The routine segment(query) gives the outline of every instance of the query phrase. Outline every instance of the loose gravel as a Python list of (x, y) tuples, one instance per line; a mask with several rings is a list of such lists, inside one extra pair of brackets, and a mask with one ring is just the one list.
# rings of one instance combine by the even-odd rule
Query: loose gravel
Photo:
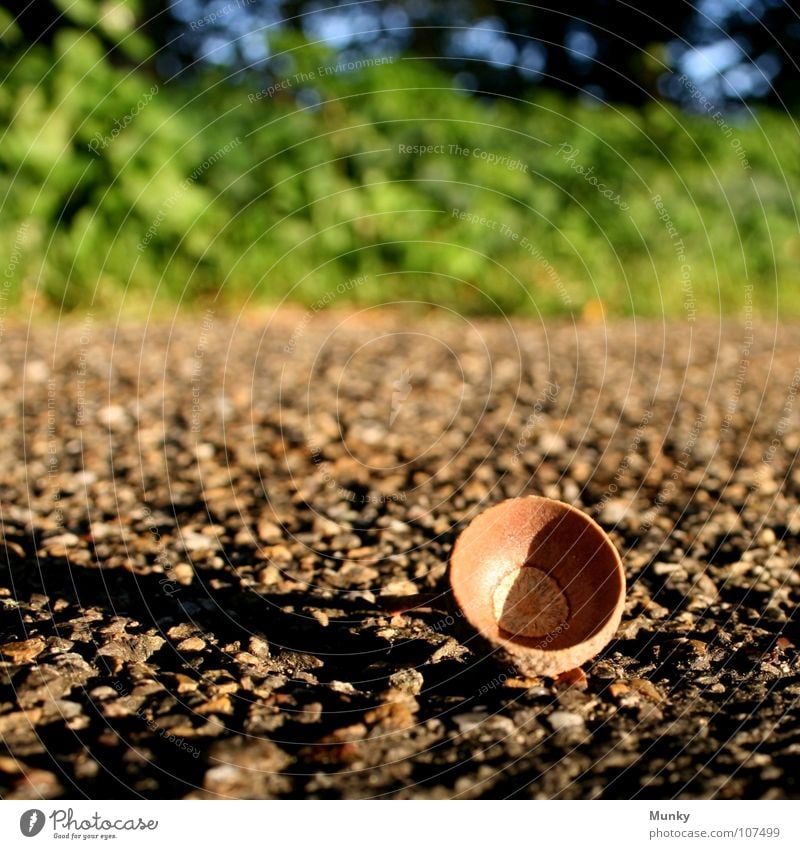
[[(115, 327), (90, 316), (58, 325), (4, 326), (0, 387), (0, 790), (4, 798), (496, 798), (798, 798), (800, 673), (798, 615), (799, 366), (796, 328), (705, 323), (550, 324), (372, 310), (359, 313), (285, 311), (236, 319), (211, 311), (175, 321)], [(560, 498), (590, 513), (608, 530), (623, 555), (628, 581), (627, 609), (615, 640), (582, 671), (553, 680), (521, 681), (477, 646), (456, 615), (431, 609), (395, 615), (381, 611), (380, 595), (447, 591), (447, 558), (458, 533), (482, 508), (525, 492)]]

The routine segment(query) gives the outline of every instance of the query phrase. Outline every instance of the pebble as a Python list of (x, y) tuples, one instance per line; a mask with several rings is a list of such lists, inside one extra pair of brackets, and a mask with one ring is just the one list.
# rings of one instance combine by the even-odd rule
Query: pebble
[(112, 429), (126, 426), (129, 420), (127, 411), (122, 406), (116, 405), (110, 405), (100, 409), (97, 414), (98, 422), (102, 425)]
[(181, 537), (184, 547), (187, 551), (195, 553), (199, 552), (216, 550), (219, 546), (218, 541), (212, 536), (200, 533), (188, 533), (184, 532)]
[(279, 543), (283, 538), (283, 532), (281, 528), (273, 522), (267, 520), (263, 520), (258, 523), (257, 531), (259, 540), (265, 543)]
[(485, 712), (474, 711), (470, 712), (454, 715), (453, 720), (461, 734), (467, 734), (475, 729), (480, 728), (482, 724), (488, 720), (489, 714)]
[(6, 643), (0, 646), (0, 654), (14, 663), (21, 664), (25, 664), (33, 662), (42, 652), (45, 648), (46, 644), (44, 639), (38, 637), (23, 641)]
[(45, 382), (50, 376), (50, 369), (44, 361), (35, 359), (30, 359), (26, 362), (25, 369), (25, 380), (35, 384), (40, 384)]
[(177, 563), (171, 570), (171, 576), (183, 586), (187, 586), (191, 584), (195, 576), (195, 571), (192, 565), (185, 563)]
[(189, 637), (189, 638), (182, 640), (177, 646), (178, 651), (185, 652), (199, 652), (204, 650), (206, 646), (206, 642), (202, 639), (198, 637)]
[(614, 526), (623, 522), (631, 511), (631, 506), (629, 502), (619, 499), (611, 499), (604, 506), (601, 516), (601, 521), (606, 525)]
[(577, 729), (583, 729), (586, 723), (581, 715), (571, 712), (558, 710), (551, 713), (547, 716), (547, 721), (555, 732)]
[(404, 693), (417, 696), (422, 692), (424, 681), (423, 675), (419, 670), (412, 668), (398, 670), (389, 677), (389, 683), (391, 687)]
[(260, 659), (267, 658), (270, 656), (269, 644), (265, 638), (254, 635), (249, 638), (248, 647), (251, 654)]

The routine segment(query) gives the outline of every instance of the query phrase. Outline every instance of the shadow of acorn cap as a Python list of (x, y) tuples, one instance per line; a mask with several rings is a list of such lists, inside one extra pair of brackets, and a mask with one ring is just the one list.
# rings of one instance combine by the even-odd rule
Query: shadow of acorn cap
[(489, 643), (498, 661), (510, 663), (525, 677), (552, 676), (576, 668), (600, 652), (611, 640), (620, 622), (625, 599), (625, 576), (620, 556), (606, 533), (593, 519), (566, 503), (542, 497), (526, 496), (507, 500), (478, 515), (459, 536), (450, 559), (450, 580), (454, 599), (472, 628)]

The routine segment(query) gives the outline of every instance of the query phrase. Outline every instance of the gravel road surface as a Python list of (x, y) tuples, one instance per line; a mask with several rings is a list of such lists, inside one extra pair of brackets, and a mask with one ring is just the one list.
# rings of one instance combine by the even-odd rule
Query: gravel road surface
[[(6, 798), (475, 798), (797, 798), (800, 756), (798, 586), (800, 365), (797, 327), (686, 322), (554, 323), (466, 319), (447, 313), (284, 311), (237, 320), (211, 310), (175, 321), (114, 326), (88, 314), (61, 324), (3, 325), (0, 384), (0, 794)], [(628, 600), (621, 627), (604, 653), (564, 680), (519, 681), (472, 641), (456, 617), (435, 612), (383, 613), (379, 596), (447, 591), (447, 558), (457, 534), (482, 508), (527, 492), (563, 499), (592, 514), (612, 536), (626, 564)]]

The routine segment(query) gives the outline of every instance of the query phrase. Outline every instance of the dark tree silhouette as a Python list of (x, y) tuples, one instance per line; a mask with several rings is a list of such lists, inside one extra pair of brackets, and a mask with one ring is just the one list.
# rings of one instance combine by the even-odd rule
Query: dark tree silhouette
[[(321, 40), (350, 55), (401, 52), (428, 58), (455, 74), (465, 87), (492, 94), (514, 95), (533, 85), (554, 89), (569, 97), (584, 94), (611, 101), (639, 105), (654, 96), (686, 102), (686, 92), (670, 78), (707, 54), (710, 65), (700, 80), (718, 103), (759, 99), (796, 104), (800, 99), (800, 22), (796, 0), (686, 0), (655, 6), (617, 0), (567, 0), (531, 3), (508, 0), (367, 0), (358, 4), (348, 0), (176, 0), (139, 0), (135, 27), (140, 27), (154, 48), (148, 61), (155, 72), (172, 74), (202, 66), (212, 46), (227, 43), (231, 48), (214, 53), (217, 62), (245, 68), (270, 64), (267, 50), (261, 63), (245, 48), (240, 36), (270, 25), (296, 30), (312, 40)], [(26, 42), (49, 44), (60, 28), (92, 25), (69, 8), (63, 14), (53, 0), (9, 0), (3, 5), (16, 17)], [(141, 62), (143, 57), (131, 55), (108, 28), (94, 27), (115, 62)], [(96, 5), (98, 20), (103, 7)]]

